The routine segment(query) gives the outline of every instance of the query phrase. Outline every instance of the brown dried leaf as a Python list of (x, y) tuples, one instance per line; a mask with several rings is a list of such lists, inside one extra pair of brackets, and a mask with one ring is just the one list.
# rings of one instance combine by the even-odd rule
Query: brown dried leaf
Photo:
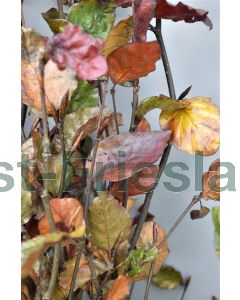
[(209, 167), (209, 171), (204, 173), (202, 177), (202, 187), (203, 191), (201, 195), (203, 200), (213, 200), (220, 201), (220, 159), (216, 159)]
[(105, 300), (123, 300), (125, 296), (127, 296), (129, 293), (129, 289), (128, 284), (129, 286), (129, 280), (128, 276), (122, 275), (120, 275), (114, 282), (110, 290), (107, 295)]

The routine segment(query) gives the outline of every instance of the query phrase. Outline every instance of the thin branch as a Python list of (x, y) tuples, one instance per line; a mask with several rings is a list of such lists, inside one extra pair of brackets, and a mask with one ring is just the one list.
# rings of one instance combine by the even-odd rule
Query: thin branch
[[(134, 232), (133, 237), (129, 251), (133, 250), (134, 249), (139, 236), (146, 218), (154, 190), (158, 184), (164, 169), (170, 153), (171, 147), (172, 146), (168, 145), (164, 152), (159, 165), (158, 178), (156, 182), (153, 190), (148, 193), (147, 194), (144, 202), (142, 214), (141, 213), (140, 219), (136, 227)], [(164, 42), (162, 37), (161, 30), (161, 21), (160, 19), (156, 19), (156, 26), (155, 28), (151, 27), (153, 32), (154, 32), (159, 43), (161, 48), (162, 58), (163, 63), (165, 72), (166, 80), (167, 78), (168, 88), (170, 97), (174, 99), (176, 98), (175, 91), (172, 74), (171, 71)]]
[(64, 120), (62, 116), (61, 112), (59, 112), (59, 127), (58, 125), (60, 140), (62, 156), (62, 168), (61, 179), (58, 194), (58, 195), (60, 199), (64, 190), (66, 173), (67, 169), (67, 158), (65, 146), (64, 131)]
[[(48, 133), (49, 133), (46, 107), (45, 98), (44, 81), (43, 83), (44, 73), (44, 63), (42, 59), (39, 64), (40, 68), (41, 76), (42, 80), (39, 81), (40, 85), (41, 95), (41, 110), (43, 126), (43, 163), (44, 177), (48, 174), (49, 162), (49, 158), (51, 154), (50, 147), (50, 143)], [(49, 284), (48, 289), (43, 297), (44, 300), (48, 300), (52, 299), (52, 295), (54, 291), (56, 284), (59, 268), (61, 248), (61, 244), (59, 243), (54, 246), (54, 256), (52, 269), (51, 276)], [(48, 178), (44, 178), (43, 179), (43, 191), (41, 197), (46, 216), (47, 218), (52, 232), (56, 232), (57, 230), (49, 204), (48, 185)]]
[(77, 256), (76, 255), (76, 260), (73, 273), (70, 286), (69, 295), (68, 300), (73, 300), (74, 296), (74, 289), (77, 276), (79, 268), (79, 266), (83, 250), (84, 244), (85, 244), (84, 242), (82, 246), (80, 243), (80, 245)]
[[(99, 102), (100, 112), (98, 122), (97, 131), (97, 135), (94, 146), (93, 151), (89, 174), (88, 173), (87, 188), (87, 194), (84, 209), (84, 218), (86, 221), (89, 206), (90, 198), (92, 191), (93, 179), (93, 175), (96, 158), (99, 141), (101, 140), (101, 123), (103, 112), (104, 105), (107, 92), (107, 89), (108, 81), (104, 82), (105, 86), (103, 94), (103, 96), (99, 96)], [(82, 247), (78, 252), (74, 268), (73, 276), (72, 277), (68, 300), (73, 300), (73, 292), (76, 280), (79, 263), (82, 255)], [(86, 241), (84, 238), (84, 245)]]
[(115, 96), (116, 92), (115, 85), (114, 85), (111, 90), (112, 99), (114, 112), (114, 116), (116, 129), (117, 134), (119, 134), (119, 128), (117, 118), (117, 113), (116, 104), (116, 100)]
[(95, 289), (97, 293), (97, 299), (100, 300), (103, 298), (102, 295), (101, 289), (99, 287), (99, 283), (97, 279), (97, 276), (93, 261), (92, 257), (90, 256), (92, 255), (88, 253), (86, 256), (86, 259), (88, 263), (91, 274), (91, 279), (94, 285)]
[(62, 0), (57, 0), (58, 10), (60, 20), (61, 19), (65, 18), (64, 17), (63, 9), (63, 5)]
[(191, 281), (191, 277), (188, 277), (185, 282), (184, 285), (184, 287), (180, 300), (184, 300), (185, 295), (187, 290), (189, 286)]
[(22, 0), (21, 3), (21, 26), (24, 27), (25, 27), (25, 20), (24, 15), (23, 2), (25, 1)]
[(124, 180), (123, 181), (123, 188), (124, 190), (123, 195), (122, 206), (126, 208), (127, 207), (128, 199), (128, 180), (126, 179)]
[(132, 132), (134, 132), (137, 126), (136, 122), (135, 121), (135, 112), (138, 106), (138, 96), (139, 88), (139, 84), (138, 80), (135, 80), (133, 83), (134, 87), (133, 85), (133, 97), (132, 110), (131, 123), (129, 131)]

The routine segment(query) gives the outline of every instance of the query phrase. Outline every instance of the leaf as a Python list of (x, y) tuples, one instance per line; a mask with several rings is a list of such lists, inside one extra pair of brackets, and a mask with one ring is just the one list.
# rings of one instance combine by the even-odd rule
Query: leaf
[[(62, 100), (68, 91), (70, 95), (77, 86), (77, 82), (74, 75), (71, 70), (67, 69), (60, 71), (55, 63), (49, 60), (45, 66), (44, 71), (44, 85), (45, 89), (46, 101), (47, 112), (49, 115), (53, 115), (53, 107), (58, 110), (60, 108)], [(38, 63), (22, 60), (22, 102), (40, 112), (41, 112), (41, 92), (39, 82), (40, 79), (41, 81), (39, 67)]]
[[(86, 260), (87, 259), (82, 258), (80, 261), (76, 279), (74, 290), (83, 287), (86, 283), (92, 279), (91, 272), (88, 264)], [(74, 269), (76, 261), (76, 257), (66, 262), (66, 269), (64, 272), (60, 273), (59, 280), (59, 285), (64, 289), (65, 289), (69, 290)], [(98, 259), (93, 259), (93, 262), (96, 273), (96, 275), (99, 275), (109, 270), (110, 270), (110, 266), (107, 265), (101, 261), (97, 260)]]
[[(54, 221), (57, 227), (60, 231), (69, 232), (73, 231), (80, 226), (85, 226), (83, 215), (83, 208), (78, 199), (70, 198), (54, 198), (50, 200), (50, 206)], [(47, 234), (51, 231), (47, 217), (44, 216), (39, 220), (38, 227), (41, 234)]]
[(145, 246), (138, 249), (136, 249), (130, 252), (127, 263), (127, 270), (128, 270), (127, 274), (131, 277), (133, 277), (138, 274), (142, 272), (144, 272), (144, 265), (151, 262), (155, 260), (158, 253), (157, 249), (155, 247), (151, 248), (145, 247)]
[(155, 96), (144, 99), (140, 104), (137, 109), (135, 113), (135, 114), (137, 118), (141, 118), (146, 115), (146, 114), (152, 110), (157, 108), (162, 110), (166, 109), (171, 110), (173, 110), (181, 108), (181, 103), (168, 98), (167, 96), (161, 95), (159, 96)]
[(125, 45), (131, 40), (133, 31), (132, 17), (128, 17), (128, 18), (121, 21), (116, 25), (113, 27), (104, 43), (104, 45), (101, 51), (102, 55), (106, 57), (115, 50)]
[[(42, 15), (43, 19), (47, 22), (51, 30), (54, 34), (56, 34), (60, 32), (64, 31), (65, 26), (69, 24), (65, 19), (61, 19), (60, 20), (58, 11), (56, 8), (52, 8), (47, 11), (48, 12), (42, 13)], [(65, 16), (66, 18), (66, 15)]]
[(134, 31), (134, 35), (135, 41), (140, 42), (145, 42), (147, 37), (147, 31), (149, 27), (150, 22), (154, 16), (155, 14), (156, 0), (135, 0), (134, 3)]
[(106, 193), (100, 193), (98, 197), (94, 199), (94, 201), (89, 210), (87, 222), (87, 233), (90, 240), (93, 245), (101, 249), (109, 251), (112, 249), (116, 242), (119, 238), (123, 241), (129, 238), (131, 227), (131, 223), (132, 221), (129, 215), (127, 210), (119, 204), (117, 200), (110, 196), (107, 196)]
[(183, 20), (187, 23), (193, 23), (199, 21), (201, 21), (211, 29), (213, 28), (212, 22), (211, 21), (208, 16), (208, 12), (204, 10), (200, 9), (195, 9), (191, 7), (180, 2), (175, 5), (172, 4), (165, 0), (157, 0), (156, 10), (155, 15), (156, 18), (166, 19), (170, 19), (174, 21), (179, 21)]
[(77, 88), (75, 89), (69, 102), (67, 108), (67, 113), (71, 113), (77, 110), (82, 107), (82, 108), (87, 107), (94, 107), (98, 105), (98, 93), (93, 88), (91, 84), (86, 81), (79, 81)]
[(152, 281), (154, 284), (161, 288), (166, 289), (173, 289), (180, 285), (183, 281), (182, 276), (180, 272), (175, 270), (173, 267), (169, 266), (163, 266), (158, 273), (153, 276)]
[[(141, 171), (128, 179), (128, 196), (133, 196), (143, 194), (150, 192), (153, 188), (158, 176), (159, 167), (157, 166), (152, 166), (148, 168), (145, 168)], [(121, 181), (117, 181), (119, 182), (114, 182), (110, 189), (110, 193), (116, 198), (122, 201), (123, 196), (124, 192), (124, 187)]]
[[(154, 233), (154, 229), (153, 222), (145, 222), (141, 231), (140, 236), (137, 242), (137, 248), (146, 247), (158, 246), (160, 242), (164, 239), (165, 235), (165, 231), (162, 229), (160, 225), (157, 225), (156, 230), (156, 242), (154, 243), (153, 239)], [(154, 265), (153, 274), (155, 274), (159, 271), (161, 267), (168, 255), (169, 251), (167, 242), (163, 244), (163, 245), (159, 250), (158, 247), (157, 247), (158, 251), (158, 253), (155, 260), (154, 261)], [(148, 263), (143, 266), (143, 271), (137, 274), (133, 277), (133, 280), (142, 280), (147, 278), (150, 270), (150, 263)]]
[(31, 191), (28, 191), (27, 188), (26, 184), (23, 178), (22, 179), (21, 198), (21, 220), (23, 224), (27, 223), (34, 214), (36, 211), (36, 209), (34, 209), (32, 201), (32, 195)]
[(215, 228), (215, 242), (216, 252), (219, 257), (220, 255), (220, 206), (216, 206), (212, 208), (212, 217)]
[(108, 67), (109, 75), (115, 84), (120, 84), (129, 80), (135, 80), (139, 78), (147, 75), (151, 72), (155, 70), (155, 64), (160, 58), (160, 48), (158, 42), (154, 41), (155, 42), (136, 43), (132, 43), (119, 48), (110, 54), (107, 58)]
[(101, 40), (92, 38), (90, 35), (83, 33), (81, 27), (76, 25), (70, 24), (64, 28), (64, 31), (55, 35), (49, 39), (46, 47), (46, 51), (51, 59), (58, 65), (58, 68), (62, 70), (68, 67), (74, 71), (80, 79), (87, 80), (94, 80), (106, 74), (107, 72), (107, 64), (104, 57), (99, 53), (103, 43)]
[(149, 122), (144, 118), (142, 118), (142, 119), (139, 123), (136, 129), (136, 132), (151, 132), (151, 126)]
[[(72, 113), (65, 116), (64, 123), (64, 131), (66, 147), (67, 150), (70, 150), (72, 146), (79, 136), (80, 136), (79, 142), (85, 138), (91, 133), (95, 131), (97, 128), (100, 110), (99, 107), (83, 107), (85, 108), (80, 108)], [(102, 121), (102, 125), (106, 125), (106, 121), (109, 120), (111, 113), (110, 109), (104, 108), (103, 112)]]
[(107, 295), (105, 300), (122, 300), (123, 298), (129, 294), (129, 281), (128, 276), (122, 275), (120, 275), (114, 282), (110, 290)]
[(27, 276), (31, 270), (34, 264), (38, 257), (44, 250), (47, 246), (53, 245), (60, 241), (64, 238), (79, 238), (84, 235), (85, 228), (81, 227), (80, 226), (77, 230), (69, 234), (64, 232), (50, 233), (46, 235), (40, 235), (35, 238), (22, 242), (22, 256), (21, 260), (22, 266), (22, 276), (23, 278)]
[(213, 200), (220, 201), (220, 159), (216, 159), (210, 166), (208, 172), (205, 172), (202, 177), (202, 188), (203, 190), (201, 194), (201, 198), (204, 200), (208, 200), (212, 199)]
[(113, 24), (115, 17), (115, 11), (116, 5), (115, 1), (109, 0), (111, 1), (101, 2), (97, 0), (83, 0), (79, 3), (75, 4), (71, 6), (67, 19), (71, 23), (79, 25), (83, 28), (85, 32), (91, 35), (96, 38), (106, 39), (109, 32)]
[(219, 109), (212, 103), (210, 99), (201, 97), (197, 97), (195, 98), (182, 100), (177, 104), (177, 100), (163, 100), (163, 102), (169, 101), (170, 102), (174, 101), (176, 104), (181, 106), (175, 109), (169, 109), (167, 108), (163, 109), (160, 115), (160, 124), (163, 128), (172, 130), (173, 134), (173, 144), (180, 150), (184, 150), (192, 154), (196, 153), (201, 155), (208, 156), (213, 154), (218, 150), (219, 144), (219, 128), (220, 124), (219, 117)]
[(125, 8), (131, 6), (132, 6), (132, 0), (116, 0), (116, 1), (118, 5), (119, 6)]
[(124, 133), (106, 138), (99, 143), (96, 159), (95, 179), (103, 176), (104, 180), (115, 181), (119, 181), (131, 177), (145, 167), (148, 167), (158, 160), (163, 153), (171, 136), (171, 131), (154, 131), (149, 133), (145, 132), (128, 133)]
[(199, 209), (201, 210), (192, 210), (190, 214), (192, 220), (198, 219), (200, 218), (204, 218), (210, 211), (210, 209), (206, 207), (203, 206)]

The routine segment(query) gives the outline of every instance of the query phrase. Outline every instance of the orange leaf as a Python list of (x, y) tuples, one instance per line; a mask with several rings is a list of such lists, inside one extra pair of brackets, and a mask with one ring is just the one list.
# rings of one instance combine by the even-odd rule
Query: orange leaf
[[(64, 231), (70, 232), (74, 230), (78, 227), (82, 225), (84, 225), (83, 214), (83, 208), (79, 201), (73, 198), (54, 198), (50, 200), (50, 205), (54, 220), (59, 230)], [(52, 231), (50, 229), (49, 223), (46, 216), (43, 216), (39, 221), (38, 227), (41, 234), (46, 234)]]
[(151, 132), (151, 126), (149, 122), (144, 118), (142, 118), (142, 119), (139, 123), (136, 129), (137, 132)]
[(110, 290), (105, 299), (106, 300), (120, 300), (124, 299), (125, 296), (129, 294), (129, 286), (128, 288), (129, 281), (128, 276), (120, 275), (113, 284), (113, 285)]
[(109, 55), (107, 59), (109, 71), (109, 75), (115, 84), (116, 83), (120, 84), (129, 80), (135, 80), (139, 78), (147, 75), (151, 72), (155, 70), (155, 64), (160, 58), (160, 48), (158, 42), (154, 41), (155, 42), (135, 43), (129, 44), (118, 49)]
[(210, 199), (218, 201), (220, 200), (220, 161), (221, 160), (217, 159), (209, 166), (209, 171), (204, 173), (202, 177), (202, 186), (203, 190), (202, 195), (202, 199), (206, 200), (210, 200)]

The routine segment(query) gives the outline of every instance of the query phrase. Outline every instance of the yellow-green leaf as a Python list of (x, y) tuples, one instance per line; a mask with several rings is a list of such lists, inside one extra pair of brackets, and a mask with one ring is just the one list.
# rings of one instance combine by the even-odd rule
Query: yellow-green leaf
[(122, 46), (126, 45), (131, 38), (132, 38), (133, 29), (133, 25), (132, 16), (128, 18), (123, 20), (113, 27), (104, 43), (104, 46), (101, 52), (103, 56), (107, 57), (107, 56), (115, 50)]
[(87, 233), (90, 240), (93, 245), (105, 250), (110, 251), (118, 239), (121, 241), (127, 240), (130, 234), (132, 220), (128, 213), (127, 209), (123, 207), (111, 196), (104, 193), (100, 193), (98, 197), (94, 199), (93, 203), (89, 210), (87, 222)]
[(169, 266), (163, 266), (159, 272), (153, 276), (152, 281), (154, 284), (161, 288), (166, 289), (173, 289), (177, 287), (182, 281), (182, 277), (180, 272), (175, 270), (173, 267)]
[(47, 11), (48, 12), (42, 13), (42, 15), (44, 19), (48, 24), (53, 33), (57, 34), (58, 33), (64, 31), (65, 26), (69, 24), (65, 19), (61, 19), (60, 20), (58, 11), (56, 8), (52, 8)]
[[(160, 124), (163, 128), (172, 130), (172, 143), (180, 150), (188, 151), (191, 154), (198, 154), (206, 156), (214, 154), (218, 149), (220, 141), (219, 126), (220, 128), (219, 112), (218, 108), (214, 105), (210, 99), (201, 97), (195, 97), (197, 98), (187, 99), (180, 101), (181, 106), (180, 108), (172, 109), (164, 108), (160, 115)], [(178, 105), (176, 100), (173, 100)]]

